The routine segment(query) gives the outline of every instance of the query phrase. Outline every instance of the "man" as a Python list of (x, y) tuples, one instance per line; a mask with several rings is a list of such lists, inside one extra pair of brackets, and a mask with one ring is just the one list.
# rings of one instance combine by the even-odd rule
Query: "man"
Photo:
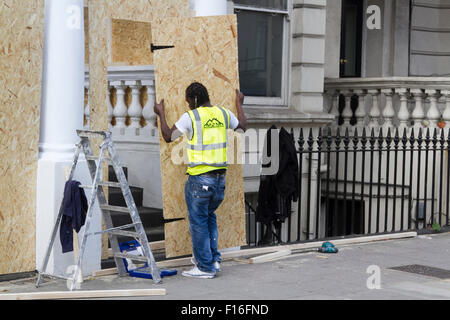
[(170, 129), (166, 121), (164, 107), (164, 99), (159, 103), (155, 103), (154, 112), (160, 117), (162, 135), (165, 141), (169, 143), (186, 133), (188, 139), (187, 152), (189, 162), (187, 172), (189, 176), (185, 186), (185, 198), (188, 210), (189, 226), (192, 240), (194, 269), (182, 272), (183, 276), (199, 278), (214, 278), (216, 274), (220, 270), (221, 256), (217, 249), (218, 238), (217, 221), (215, 212), (224, 199), (225, 185), (225, 178), (227, 166), (227, 129), (246, 129), (246, 118), (243, 112), (242, 107), (244, 96), (240, 91), (236, 89), (236, 99), (237, 117), (229, 110), (222, 107), (215, 106), (211, 104), (207, 89), (200, 83), (194, 82), (186, 90), (186, 100), (191, 110), (187, 112)]

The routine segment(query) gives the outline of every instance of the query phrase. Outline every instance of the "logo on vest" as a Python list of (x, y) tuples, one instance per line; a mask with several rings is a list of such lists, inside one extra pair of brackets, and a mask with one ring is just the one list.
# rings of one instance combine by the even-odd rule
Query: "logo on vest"
[(224, 124), (220, 122), (220, 121), (215, 118), (211, 119), (210, 119), (204, 124), (204, 128), (219, 128), (224, 127)]

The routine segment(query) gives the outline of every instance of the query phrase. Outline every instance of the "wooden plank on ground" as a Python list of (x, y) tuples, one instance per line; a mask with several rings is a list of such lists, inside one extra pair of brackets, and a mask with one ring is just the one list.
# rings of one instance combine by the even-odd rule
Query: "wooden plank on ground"
[(287, 256), (291, 254), (291, 250), (281, 250), (279, 251), (255, 257), (249, 259), (249, 263), (253, 264), (266, 262), (269, 261), (282, 257)]
[(162, 289), (142, 289), (120, 290), (102, 290), (80, 291), (42, 292), (22, 293), (0, 294), (0, 300), (46, 300), (69, 299), (101, 298), (126, 297), (140, 297), (162, 295), (166, 295), (166, 289), (160, 288)]

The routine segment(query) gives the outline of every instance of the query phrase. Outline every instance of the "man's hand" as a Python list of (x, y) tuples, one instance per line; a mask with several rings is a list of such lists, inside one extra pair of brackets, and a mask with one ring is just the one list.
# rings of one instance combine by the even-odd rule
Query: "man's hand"
[(244, 95), (239, 89), (236, 89), (236, 104), (240, 103), (238, 104), (242, 105), (244, 102), (245, 97)]
[(156, 97), (155, 100), (154, 111), (158, 116), (162, 117), (160, 116), (164, 115), (164, 99), (162, 99), (158, 104), (156, 101)]

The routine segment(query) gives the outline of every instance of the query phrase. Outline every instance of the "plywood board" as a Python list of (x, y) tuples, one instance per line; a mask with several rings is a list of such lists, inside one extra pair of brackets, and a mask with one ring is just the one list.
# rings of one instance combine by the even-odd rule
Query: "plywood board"
[[(199, 81), (207, 87), (212, 103), (226, 107), (236, 114), (235, 91), (239, 86), (237, 43), (237, 23), (235, 15), (214, 17), (201, 17), (186, 19), (166, 19), (164, 23), (152, 25), (153, 43), (157, 45), (174, 45), (175, 48), (155, 51), (154, 56), (157, 100), (166, 99), (166, 115), (169, 126), (173, 125), (183, 113), (189, 110), (185, 98), (185, 89), (194, 81)], [(165, 224), (165, 234), (166, 256), (170, 257), (188, 254), (192, 252), (184, 193), (184, 185), (187, 178), (185, 163), (177, 164), (170, 160), (173, 151), (184, 147), (184, 142), (166, 144), (160, 135), (163, 206), (165, 219), (185, 217), (185, 220)], [(231, 164), (228, 168), (225, 200), (217, 211), (219, 234), (219, 249), (245, 245), (245, 211), (242, 166), (238, 164)], [(229, 131), (230, 147), (238, 134)], [(228, 159), (233, 159), (231, 148)], [(240, 150), (239, 144), (233, 151)]]
[(151, 31), (149, 22), (142, 22), (118, 19), (112, 19), (111, 26), (111, 64), (116, 65), (125, 65), (129, 66), (138, 65), (153, 65), (153, 55), (150, 50), (151, 42)]
[[(190, 15), (189, 6), (189, 0), (109, 0), (88, 0), (88, 11), (86, 17), (88, 17), (88, 39), (90, 90), (90, 130), (105, 130), (108, 128), (107, 117), (107, 66), (113, 62), (108, 59), (108, 52), (110, 44), (108, 42), (109, 31), (108, 26), (111, 22), (111, 19), (119, 19), (146, 22), (159, 21), (166, 18), (179, 16), (186, 17)], [(145, 43), (141, 45), (144, 47)]]
[[(111, 62), (110, 45), (111, 41), (108, 41), (111, 23), (111, 19), (122, 19), (146, 22), (159, 21), (167, 17), (186, 16), (190, 15), (189, 6), (189, 0), (88, 0), (88, 8), (86, 17), (88, 17), (88, 31), (89, 75), (90, 123), (90, 130), (108, 130), (107, 109), (108, 90), (107, 85), (107, 67)], [(105, 235), (102, 238), (102, 258), (107, 258), (107, 239)], [(107, 168), (106, 166), (102, 175), (107, 176)], [(95, 149), (93, 154), (98, 154)], [(93, 143), (97, 145), (100, 143)]]
[[(107, 37), (111, 37), (111, 42), (107, 43), (108, 47), (103, 49), (112, 51), (107, 64), (114, 64), (142, 65), (152, 64), (152, 52), (143, 52), (144, 44), (139, 46), (139, 40), (144, 38), (145, 42), (151, 41), (151, 32), (142, 32), (144, 27), (154, 20), (158, 21), (167, 17), (176, 17), (174, 16), (187, 17), (190, 15), (189, 0), (99, 0), (101, 4), (99, 15), (105, 18), (102, 24)], [(89, 33), (89, 9), (85, 7), (85, 27), (86, 35)], [(87, 36), (86, 39), (85, 47), (86, 57), (86, 64), (89, 64), (89, 41)], [(114, 25), (114, 21), (122, 20), (119, 31), (115, 29), (118, 25)], [(137, 52), (131, 52), (128, 47), (133, 47), (141, 53), (145, 56), (138, 55)], [(91, 1), (98, 1), (96, 0), (86, 0), (88, 6)], [(111, 23), (108, 23), (107, 19), (112, 19)]]
[(40, 112), (41, 94), (41, 74), (43, 49), (44, 0), (2, 0), (0, 6), (0, 164), (0, 274), (5, 274), (31, 271), (35, 270), (35, 208)]

